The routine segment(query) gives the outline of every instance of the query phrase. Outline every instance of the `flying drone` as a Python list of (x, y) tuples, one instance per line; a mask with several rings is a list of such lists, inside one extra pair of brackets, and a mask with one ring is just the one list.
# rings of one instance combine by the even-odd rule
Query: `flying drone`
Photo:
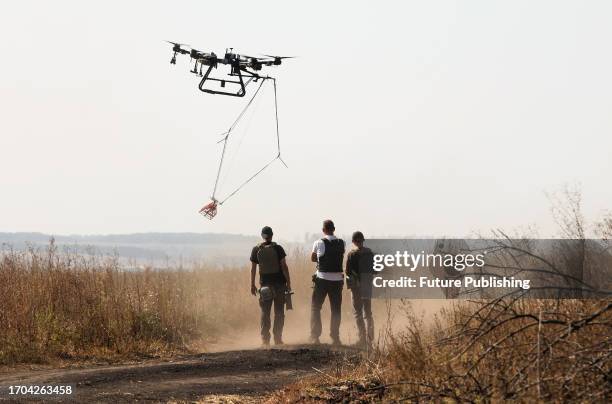
[[(236, 119), (218, 142), (223, 144), (217, 173), (210, 202), (200, 209), (199, 213), (208, 219), (212, 219), (216, 216), (218, 207), (230, 198), (278, 159), (286, 167), (285, 162), (281, 159), (278, 117), (277, 88), (275, 78), (260, 73), (264, 67), (281, 65), (282, 61), (294, 57), (263, 55), (263, 57), (256, 57), (238, 54), (233, 52), (233, 48), (227, 48), (222, 59), (213, 52), (203, 52), (180, 43), (166, 41), (172, 45), (172, 56), (169, 64), (176, 65), (177, 55), (189, 55), (190, 61), (194, 63), (190, 72), (201, 78), (198, 88), (204, 93), (237, 97), (245, 97), (247, 86), (252, 83), (260, 82), (251, 98), (243, 108)], [(227, 144), (231, 134), (252, 104), (264, 84), (268, 79), (273, 82), (277, 148), (277, 153), (275, 157), (247, 179), (233, 191), (221, 199), (216, 195), (223, 166)], [(212, 77), (210, 73), (221, 65), (229, 66), (229, 72), (226, 77)], [(225, 90), (227, 84), (240, 86), (236, 92)], [(219, 87), (215, 89), (204, 86), (208, 84), (218, 83)]]
[[(172, 49), (173, 53), (170, 63), (176, 65), (176, 56), (180, 54), (189, 55), (190, 59), (194, 63), (193, 68), (190, 72), (202, 78), (198, 87), (202, 91), (208, 93), (239, 97), (244, 97), (246, 93), (246, 88), (250, 82), (256, 82), (261, 79), (267, 79), (272, 77), (267, 76), (263, 76), (258, 73), (265, 67), (281, 65), (283, 59), (294, 58), (291, 56), (279, 56), (263, 55), (263, 57), (256, 57), (238, 54), (233, 52), (233, 48), (227, 48), (222, 59), (213, 52), (203, 52), (193, 48), (183, 49), (189, 45), (166, 41), (173, 45)], [(236, 84), (240, 86), (237, 92), (218, 90), (204, 87), (207, 82), (218, 82), (221, 88), (225, 88), (228, 83), (232, 84)], [(212, 70), (218, 68), (220, 64), (229, 66), (230, 70), (228, 74), (229, 78), (216, 78), (211, 76)]]

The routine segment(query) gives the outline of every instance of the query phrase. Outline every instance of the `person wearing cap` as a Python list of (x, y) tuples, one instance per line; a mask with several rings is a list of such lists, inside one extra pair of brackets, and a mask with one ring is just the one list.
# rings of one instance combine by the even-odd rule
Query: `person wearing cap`
[(310, 342), (318, 344), (322, 332), (321, 315), (321, 309), (325, 299), (328, 295), (331, 309), (330, 334), (333, 345), (341, 345), (339, 332), (341, 320), (342, 291), (344, 282), (343, 271), (343, 261), (345, 249), (344, 241), (334, 236), (335, 228), (333, 221), (325, 219), (322, 230), (324, 237), (314, 243), (311, 255), (311, 260), (317, 263), (317, 270), (313, 278), (314, 283), (311, 304), (311, 329)]
[(353, 247), (347, 256), (346, 267), (345, 271), (347, 287), (351, 290), (352, 297), (353, 311), (359, 335), (358, 341), (356, 345), (360, 347), (370, 347), (374, 336), (374, 325), (371, 306), (372, 284), (373, 272), (373, 253), (369, 248), (364, 246), (364, 234), (360, 231), (355, 231), (352, 236)]
[(250, 258), (251, 264), (251, 293), (256, 296), (258, 291), (255, 282), (256, 272), (259, 265), (260, 298), (259, 302), (261, 310), (261, 319), (260, 323), (262, 343), (266, 346), (270, 345), (271, 310), (274, 306), (274, 322), (273, 329), (274, 343), (278, 345), (283, 344), (282, 337), (284, 322), (285, 293), (291, 290), (290, 278), (284, 249), (278, 244), (272, 242), (273, 232), (269, 226), (265, 226), (261, 232), (263, 242), (255, 246), (252, 250)]

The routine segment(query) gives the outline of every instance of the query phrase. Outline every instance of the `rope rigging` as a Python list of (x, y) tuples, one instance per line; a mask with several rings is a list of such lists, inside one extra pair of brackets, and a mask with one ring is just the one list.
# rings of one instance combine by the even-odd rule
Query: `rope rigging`
[[(199, 212), (210, 220), (215, 217), (218, 207), (224, 203), (260, 174), (278, 159), (286, 168), (287, 166), (281, 157), (280, 138), (278, 112), (278, 104), (276, 79), (271, 77), (261, 77), (261, 81), (253, 95), (226, 132), (222, 133), (222, 138), (217, 143), (223, 143), (219, 164), (211, 198), (211, 202), (204, 206)], [(276, 138), (277, 142), (277, 155), (232, 191), (228, 195), (221, 199), (217, 199), (217, 191), (226, 155), (228, 141), (233, 131), (249, 109), (266, 81), (269, 79), (273, 82)]]

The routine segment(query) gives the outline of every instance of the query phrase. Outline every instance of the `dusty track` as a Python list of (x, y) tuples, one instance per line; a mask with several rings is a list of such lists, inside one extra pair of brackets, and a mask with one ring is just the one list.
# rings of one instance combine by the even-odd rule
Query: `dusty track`
[[(0, 386), (15, 385), (73, 384), (76, 392), (71, 398), (45, 397), (43, 402), (148, 402), (197, 401), (220, 395), (236, 395), (246, 401), (257, 401), (269, 393), (297, 380), (302, 376), (314, 373), (313, 367), (323, 367), (339, 357), (339, 353), (332, 351), (326, 346), (294, 346), (281, 349), (265, 349), (232, 351), (185, 356), (172, 361), (148, 361), (132, 365), (99, 366), (75, 369), (57, 369), (15, 372), (10, 374), (0, 374)], [(27, 402), (33, 399), (10, 400), (3, 390), (0, 401), (5, 402)]]

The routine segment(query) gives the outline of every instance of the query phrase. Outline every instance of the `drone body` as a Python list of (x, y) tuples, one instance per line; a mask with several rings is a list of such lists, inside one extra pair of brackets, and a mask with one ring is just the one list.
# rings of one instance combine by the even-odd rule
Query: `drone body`
[[(242, 97), (246, 94), (246, 88), (250, 82), (256, 82), (260, 79), (266, 79), (271, 77), (259, 75), (263, 67), (280, 65), (282, 60), (291, 57), (284, 57), (265, 55), (262, 57), (255, 57), (234, 53), (232, 48), (228, 48), (222, 58), (218, 57), (214, 52), (202, 52), (193, 48), (189, 50), (183, 48), (184, 44), (166, 41), (173, 45), (172, 49), (173, 55), (170, 61), (171, 64), (176, 64), (176, 58), (177, 54), (182, 54), (189, 55), (194, 64), (193, 69), (189, 71), (195, 74), (202, 78), (198, 87), (202, 91), (206, 93)], [(217, 78), (211, 76), (212, 70), (217, 68), (220, 64), (230, 66), (229, 78)], [(223, 90), (227, 84), (238, 85), (239, 89), (235, 92), (209, 88), (205, 88), (206, 82), (217, 82)]]

